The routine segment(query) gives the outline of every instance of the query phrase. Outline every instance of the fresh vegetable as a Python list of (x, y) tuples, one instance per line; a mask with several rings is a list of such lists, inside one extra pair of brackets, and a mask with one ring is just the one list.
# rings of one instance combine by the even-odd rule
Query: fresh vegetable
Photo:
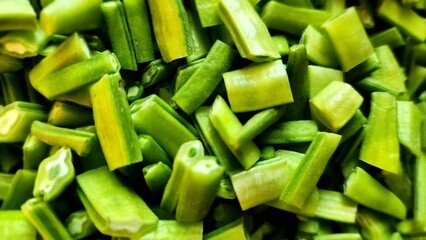
[(321, 0), (44, 0), (0, 0), (0, 239), (254, 239), (426, 239), (426, 0), (327, 1)]

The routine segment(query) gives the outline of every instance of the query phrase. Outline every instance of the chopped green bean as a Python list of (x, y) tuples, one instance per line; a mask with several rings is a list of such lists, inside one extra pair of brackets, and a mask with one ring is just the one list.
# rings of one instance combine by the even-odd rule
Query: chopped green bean
[[(200, 66), (180, 89), (175, 94), (172, 99), (185, 113), (190, 114), (203, 104), (213, 92), (214, 90), (219, 84), (222, 79), (222, 74), (230, 69), (230, 67), (236, 56), (235, 51), (229, 46), (221, 41), (217, 40), (213, 45), (205, 59)], [(203, 78), (202, 82), (198, 81)]]
[(382, 212), (399, 219), (404, 219), (406, 215), (406, 208), (402, 201), (389, 190), (386, 188), (363, 169), (357, 166), (356, 168), (348, 177), (345, 182), (344, 187), (344, 194), (355, 201), (363, 205), (375, 210)]
[(94, 144), (95, 134), (78, 130), (59, 127), (54, 126), (49, 124), (38, 121), (34, 121), (31, 127), (31, 132), (35, 137), (44, 142), (50, 145), (65, 146), (69, 147), (81, 156), (85, 156), (89, 154)]
[(43, 160), (40, 164), (38, 168), (37, 175), (33, 191), (33, 196), (42, 198), (45, 201), (50, 201), (56, 199), (68, 186), (73, 180), (75, 176), (75, 171), (74, 167), (72, 163), (72, 156), (70, 148), (66, 147), (62, 147), (53, 155)]
[[(117, 75), (104, 75), (90, 90), (90, 94), (93, 105), (93, 115), (97, 134), (109, 168), (112, 170), (142, 161), (142, 157), (141, 148), (139, 147), (137, 135), (132, 123), (130, 108), (127, 101), (123, 87), (121, 85), (121, 76)], [(104, 121), (106, 116), (109, 121)]]
[[(260, 63), (249, 66), (245, 68), (224, 73), (223, 76), (231, 109), (234, 112), (243, 112), (259, 110), (293, 102), (293, 97), (288, 79), (287, 72), (284, 66), (280, 60), (263, 63)], [(245, 97), (248, 95), (252, 97), (249, 98)]]

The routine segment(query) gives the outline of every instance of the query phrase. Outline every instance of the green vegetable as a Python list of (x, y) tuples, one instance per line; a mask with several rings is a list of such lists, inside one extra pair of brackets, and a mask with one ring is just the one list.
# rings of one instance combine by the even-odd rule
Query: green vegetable
[[(142, 161), (142, 154), (139, 146), (136, 132), (133, 126), (130, 114), (130, 108), (127, 101), (124, 90), (121, 85), (122, 81), (121, 76), (117, 75), (104, 75), (90, 90), (90, 94), (93, 104), (93, 112), (97, 135), (99, 139), (103, 151), (110, 170), (112, 170)], [(107, 116), (107, 122), (105, 118)]]
[(248, 170), (240, 171), (232, 173), (230, 177), (239, 202), (243, 211), (258, 205), (275, 199), (280, 196), (280, 190), (288, 183), (288, 170), (287, 163), (284, 158), (277, 157), (271, 159), (260, 161)]
[(324, 88), (310, 100), (310, 106), (311, 112), (314, 118), (323, 124), (329, 129), (336, 132), (344, 126), (352, 117), (363, 102), (363, 97), (349, 84), (337, 81), (333, 81)]
[(133, 124), (137, 133), (150, 135), (164, 150), (170, 158), (173, 158), (182, 144), (188, 141), (195, 140), (196, 138), (192, 131), (193, 127), (174, 110), (156, 95), (151, 95), (149, 96), (131, 103), (130, 111)]
[(332, 46), (334, 47), (338, 61), (339, 61), (343, 71), (346, 72), (363, 62), (373, 53), (373, 48), (363, 27), (355, 8), (353, 7), (347, 9), (336, 17), (330, 19), (323, 24), (322, 27), (326, 34), (329, 38)]
[(26, 219), (22, 211), (18, 210), (9, 210), (7, 211), (0, 211), (0, 238), (5, 239), (11, 239), (15, 238), (24, 239), (36, 239), (37, 232), (33, 225)]
[[(316, 9), (302, 8), (294, 6), (290, 6), (276, 1), (271, 1), (263, 6), (260, 16), (265, 23), (268, 28), (288, 33), (297, 35), (301, 35), (305, 28), (309, 25), (318, 27), (322, 25), (330, 16), (328, 12), (321, 10)], [(281, 14), (285, 12), (288, 14)]]
[(36, 177), (36, 172), (31, 170), (25, 170), (21, 169), (16, 172), (13, 178), (8, 192), (7, 193), (1, 206), (1, 210), (14, 210), (19, 209), (21, 205), (27, 200), (32, 197), (32, 191)]
[[(158, 220), (157, 216), (153, 213), (142, 199), (132, 190), (126, 187), (120, 180), (116, 174), (112, 172), (106, 167), (102, 167), (97, 169), (91, 170), (81, 174), (76, 177), (78, 185), (77, 191), (78, 195), (84, 206), (89, 216), (99, 231), (105, 234), (116, 236), (134, 237), (147, 232), (154, 228)], [(114, 194), (114, 198), (107, 198), (112, 193)]]
[(62, 146), (66, 146), (72, 149), (81, 156), (86, 156), (90, 153), (94, 143), (95, 134), (78, 130), (58, 127), (45, 123), (38, 121), (34, 121), (31, 127), (31, 133), (38, 139), (50, 145)]
[[(223, 76), (231, 109), (234, 112), (243, 112), (259, 110), (284, 104), (293, 102), (293, 97), (289, 83), (287, 73), (285, 67), (280, 60), (256, 64), (245, 68), (229, 72), (224, 73)], [(246, 96), (248, 95), (253, 97), (248, 98)]]
[(43, 201), (37, 198), (32, 198), (21, 205), (22, 212), (28, 221), (36, 228), (38, 233), (45, 239), (67, 239), (71, 240), (72, 238), (67, 230), (53, 210), (49, 203)]
[(339, 143), (341, 136), (336, 134), (323, 132), (319, 132), (310, 145), (304, 157), (290, 178), (288, 183), (285, 186), (280, 196), (281, 200), (290, 205), (301, 208), (316, 185), (329, 160), (336, 149)]
[(24, 141), (31, 130), (31, 124), (35, 121), (42, 121), (47, 119), (47, 114), (45, 111), (45, 107), (41, 105), (27, 102), (16, 101), (7, 105), (0, 113), (0, 142), (17, 142)]
[(230, 33), (233, 40), (241, 56), (255, 62), (260, 62), (269, 61), (280, 58), (280, 55), (277, 51), (272, 41), (271, 37), (265, 24), (251, 5), (248, 0), (221, 0), (218, 5), (218, 9), (220, 18), (223, 22)]
[(137, 69), (137, 65), (134, 46), (133, 46), (131, 37), (125, 14), (124, 9), (123, 3), (119, 1), (110, 1), (101, 4), (102, 12), (107, 26), (112, 48), (117, 57), (120, 62), (121, 67), (124, 69), (136, 71)]
[[(175, 93), (172, 99), (185, 113), (190, 114), (205, 102), (219, 84), (222, 79), (222, 74), (227, 71), (228, 71), (236, 55), (235, 51), (228, 45), (218, 40), (213, 45), (205, 59), (199, 67), (179, 90)], [(203, 78), (202, 82), (198, 81)]]
[(71, 236), (75, 239), (81, 239), (89, 236), (97, 231), (96, 227), (95, 226), (89, 217), (87, 211), (83, 210), (79, 210), (79, 211), (74, 212), (68, 216), (64, 224)]
[(171, 175), (172, 171), (169, 166), (161, 162), (157, 162), (159, 163), (152, 164), (147, 166), (143, 168), (143, 172), (144, 178), (150, 190), (155, 193), (162, 192), (164, 189)]
[(210, 110), (209, 116), (211, 122), (218, 133), (224, 142), (245, 169), (248, 169), (256, 163), (259, 159), (260, 155), (260, 151), (256, 144), (251, 140), (243, 141), (239, 141), (237, 137), (242, 128), (242, 125), (237, 117), (236, 117), (227, 104), (224, 99), (219, 96), (217, 96)]
[(5, 0), (0, 2), (0, 22), (2, 23), (0, 27), (0, 31), (19, 30), (31, 30), (36, 28), (37, 26), (36, 12), (34, 10), (29, 0)]
[[(183, 4), (182, 0), (147, 0), (151, 15), (151, 19), (156, 40), (161, 54), (164, 61), (168, 63), (174, 60), (188, 56), (189, 40), (188, 41), (189, 30), (187, 25), (188, 19)], [(168, 41), (171, 37), (174, 41)]]
[(347, 196), (357, 202), (372, 209), (385, 213), (399, 219), (404, 219), (406, 216), (406, 208), (400, 199), (394, 195), (391, 191), (386, 188), (363, 169), (358, 166), (348, 177), (345, 182), (344, 186), (344, 190), (343, 194)]
[[(397, 117), (396, 102), (394, 97), (388, 93), (380, 92), (376, 92), (372, 94), (372, 99), (370, 113), (367, 121), (365, 137), (362, 143), (359, 159), (372, 165), (392, 173), (397, 174), (401, 172), (402, 166), (400, 156), (398, 136)], [(387, 124), (383, 125), (384, 121)]]
[[(105, 51), (86, 60), (74, 64), (47, 75), (38, 81), (32, 81), (31, 83), (35, 89), (48, 99), (52, 100), (57, 98), (62, 95), (72, 92), (80, 88), (96, 82), (106, 74), (114, 74), (119, 70), (120, 64), (114, 53), (107, 51)], [(52, 86), (61, 83), (64, 85), (60, 88), (56, 88)]]
[(100, 5), (103, 2), (99, 0), (80, 0), (72, 2), (65, 0), (56, 1), (56, 0), (42, 9), (40, 13), (40, 23), (43, 29), (49, 36), (53, 34), (69, 34), (75, 32), (95, 29), (101, 26), (102, 22), (102, 14)]
[(71, 183), (75, 176), (75, 172), (74, 167), (72, 163), (72, 157), (70, 148), (66, 147), (62, 147), (53, 155), (43, 160), (40, 164), (38, 169), (34, 187), (33, 194), (35, 197), (39, 197), (46, 201), (50, 201), (58, 197), (66, 188)]
[(127, 22), (131, 37), (131, 43), (134, 47), (136, 58), (137, 63), (142, 63), (154, 60), (154, 45), (151, 28), (148, 15), (148, 8), (146, 0), (124, 0), (123, 4), (126, 16)]

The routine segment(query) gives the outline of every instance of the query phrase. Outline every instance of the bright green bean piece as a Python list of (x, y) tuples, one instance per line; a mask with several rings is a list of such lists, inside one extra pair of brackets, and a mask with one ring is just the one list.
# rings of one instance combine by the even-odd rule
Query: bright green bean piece
[(317, 209), (315, 215), (316, 217), (330, 220), (348, 223), (355, 223), (356, 214), (358, 209), (357, 207), (357, 203), (344, 195), (340, 192), (320, 189), (318, 189), (319, 193), (319, 201)]
[(384, 0), (378, 7), (378, 16), (387, 22), (391, 24), (396, 26), (403, 33), (411, 37), (418, 42), (423, 42), (426, 38), (426, 23), (423, 18), (410, 8), (403, 5), (398, 1), (394, 0)]
[[(97, 228), (101, 233), (114, 236), (129, 237), (135, 237), (147, 232), (154, 228), (158, 222), (158, 218), (150, 209), (142, 199), (131, 189), (122, 183), (116, 174), (112, 172), (106, 166), (100, 168), (84, 172), (76, 177), (78, 186), (77, 193), (85, 208), (89, 216)], [(112, 192), (115, 198), (109, 198)]]
[(410, 152), (417, 156), (421, 156), (421, 142), (420, 138), (421, 126), (420, 113), (416, 106), (413, 102), (409, 101), (397, 101), (397, 118), (398, 134), (398, 138), (401, 144), (407, 148)]
[(43, 59), (36, 65), (30, 70), (29, 75), (30, 82), (34, 84), (38, 82), (49, 74), (50, 74), (70, 65), (90, 58), (91, 56), (90, 50), (86, 42), (82, 36), (78, 33), (74, 33), (63, 42), (50, 54)]
[(199, 18), (195, 11), (194, 7), (188, 6), (186, 10), (188, 18), (188, 23), (189, 35), (188, 40), (191, 42), (187, 58), (186, 57), (187, 62), (195, 61), (206, 56), (212, 45), (210, 39), (209, 32), (204, 28), (202, 26)]
[(285, 36), (279, 35), (274, 35), (276, 36), (271, 36), (272, 41), (279, 54), (281, 55), (281, 57), (285, 56), (289, 54), (289, 45), (287, 39), (286, 40)]
[(24, 215), (21, 210), (9, 210), (5, 211), (0, 211), (0, 239), (24, 239), (26, 240), (37, 239), (37, 232), (33, 225), (28, 221)]
[(86, 156), (90, 153), (94, 143), (95, 134), (78, 130), (59, 127), (54, 126), (50, 124), (38, 121), (34, 121), (31, 127), (31, 132), (35, 137), (44, 142), (50, 145), (65, 146), (69, 147), (81, 156)]
[(282, 105), (280, 106), (266, 109), (258, 112), (248, 119), (244, 124), (238, 137), (239, 141), (247, 141), (252, 140), (259, 135), (285, 115), (286, 110), (288, 105)]
[(395, 97), (385, 92), (373, 92), (370, 111), (367, 121), (365, 136), (361, 146), (361, 150), (359, 159), (369, 164), (389, 172), (396, 174), (402, 173), (402, 164), (400, 158), (399, 143), (398, 138), (397, 113)]
[(318, 132), (318, 128), (316, 123), (312, 120), (297, 120), (299, 121), (294, 121), (280, 122), (272, 126), (260, 134), (260, 142), (263, 144), (288, 144), (295, 143), (310, 142), (314, 139)]
[(218, 5), (220, 1), (221, 0), (195, 0), (194, 3), (199, 16), (202, 27), (210, 27), (218, 25), (223, 24), (222, 20), (220, 18), (218, 10)]
[[(148, 4), (150, 11), (153, 28), (156, 41), (161, 54), (164, 61), (168, 63), (174, 60), (188, 56), (188, 48), (190, 47), (188, 23), (188, 17), (183, 4), (183, 0), (148, 0)], [(169, 41), (169, 39), (173, 39), (173, 41)]]
[(293, 96), (294, 102), (288, 105), (284, 119), (287, 120), (298, 120), (307, 119), (308, 113), (307, 109), (309, 109), (308, 103), (309, 97), (309, 85), (307, 71), (308, 73), (308, 61), (306, 49), (306, 46), (302, 44), (295, 44), (290, 47), (290, 52), (288, 58), (287, 69), (288, 76), (290, 81), (291, 91)]
[(35, 121), (43, 121), (47, 119), (47, 114), (45, 110), (44, 106), (38, 104), (25, 102), (16, 101), (4, 107), (4, 108), (0, 113), (0, 142), (19, 142), (24, 141), (31, 130), (31, 124)]
[(130, 107), (133, 124), (137, 133), (150, 135), (164, 150), (168, 154), (170, 158), (173, 158), (182, 144), (188, 141), (195, 140), (196, 136), (192, 133), (188, 127), (189, 124), (174, 110), (156, 95), (151, 95), (147, 97), (133, 102)]
[(374, 47), (378, 47), (384, 45), (388, 45), (393, 49), (403, 46), (405, 43), (405, 41), (403, 37), (399, 31), (396, 27), (392, 27), (375, 34), (370, 37), (370, 40), (373, 46)]
[(90, 90), (90, 94), (93, 105), (93, 113), (96, 130), (103, 151), (110, 170), (112, 170), (142, 161), (142, 154), (138, 142), (137, 133), (133, 127), (131, 113), (126, 97), (125, 91), (122, 86), (122, 80), (120, 75), (104, 75)]
[(289, 172), (286, 160), (280, 157), (270, 159), (261, 161), (260, 161), (249, 169), (247, 170), (232, 173), (230, 177), (238, 200), (242, 209), (245, 210), (278, 198), (280, 195), (282, 190), (287, 183), (289, 178)]
[(27, 219), (37, 230), (40, 235), (45, 239), (58, 239), (69, 240), (73, 239), (52, 208), (48, 203), (41, 200), (37, 198), (31, 198), (21, 205), (21, 209), (23, 213)]
[(347, 9), (339, 15), (329, 20), (322, 25), (322, 27), (326, 34), (329, 38), (331, 43), (335, 50), (338, 61), (339, 60), (342, 70), (346, 72), (365, 61), (374, 51), (366, 32), (362, 24), (355, 7), (352, 7)]
[(47, 35), (58, 34), (69, 34), (75, 32), (95, 29), (100, 27), (102, 23), (101, 0), (77, 0), (72, 2), (65, 0), (56, 0), (42, 9), (40, 13), (40, 23)]
[(13, 210), (20, 209), (21, 204), (22, 204), (26, 201), (32, 197), (32, 189), (33, 189), (36, 177), (36, 172), (31, 170), (27, 170), (19, 169), (15, 174), (12, 181), (10, 188), (1, 206), (1, 210)]
[[(243, 112), (259, 110), (293, 102), (293, 97), (288, 79), (287, 72), (281, 60), (274, 61), (252, 65), (245, 68), (224, 73), (223, 76), (231, 108), (233, 112)], [(246, 96), (252, 96), (249, 98)]]
[(301, 208), (306, 200), (314, 189), (328, 162), (340, 142), (341, 136), (333, 133), (319, 132), (310, 145), (304, 157), (293, 174), (291, 176), (288, 183), (282, 191), (280, 199), (290, 205)]
[(392, 51), (388, 45), (384, 45), (379, 47), (374, 50), (380, 62), (380, 66), (378, 69), (371, 73), (371, 75), (365, 78), (359, 82), (357, 84), (370, 92), (377, 91), (383, 91), (388, 92), (395, 96), (400, 96), (406, 92), (406, 88), (405, 83), (406, 77), (403, 71), (400, 67), (397, 59)]
[[(321, 26), (326, 20), (330, 18), (331, 14), (323, 10), (304, 8), (284, 4), (277, 1), (271, 1), (264, 5), (261, 11), (260, 15), (262, 19), (265, 23), (268, 28), (300, 36), (307, 26), (310, 25), (317, 27)], [(284, 12), (287, 14), (282, 14)]]
[(123, 69), (137, 71), (137, 65), (135, 51), (129, 29), (124, 10), (123, 2), (119, 1), (109, 1), (101, 4), (102, 13), (105, 20), (108, 31), (109, 37), (112, 47), (113, 52), (115, 53)]
[(136, 59), (138, 63), (142, 63), (154, 60), (155, 59), (154, 50), (154, 40), (151, 33), (152, 33), (148, 11), (147, 0), (124, 0), (123, 2), (126, 15), (127, 22), (131, 36), (133, 46), (135, 51)]
[(194, 115), (201, 132), (205, 139), (204, 145), (209, 146), (219, 162), (224, 168), (227, 173), (237, 170), (242, 168), (237, 159), (229, 149), (216, 130), (211, 122), (209, 117), (210, 107), (206, 106), (202, 106), (195, 111)]
[[(228, 71), (236, 56), (236, 52), (229, 46), (221, 41), (217, 40), (214, 44), (204, 60), (200, 66), (181, 88), (176, 92), (172, 99), (185, 113), (190, 114), (193, 112), (205, 102), (222, 80), (222, 74), (227, 71)], [(204, 79), (200, 83), (199, 79)]]
[(43, 160), (40, 164), (38, 169), (34, 187), (33, 192), (33, 196), (42, 198), (45, 201), (51, 201), (59, 197), (65, 190), (73, 180), (75, 176), (75, 170), (72, 161), (72, 154), (70, 148), (66, 147), (61, 147), (55, 154)]
[[(36, 82), (31, 82), (35, 89), (48, 99), (52, 100), (57, 98), (57, 97), (71, 92), (85, 86), (98, 81), (106, 74), (113, 74), (119, 71), (120, 66), (120, 62), (114, 54), (107, 50), (103, 52), (83, 61), (76, 63), (57, 71), (47, 75), (43, 78)], [(60, 84), (62, 87), (54, 87)]]
[(242, 129), (242, 125), (239, 120), (231, 110), (223, 98), (218, 95), (215, 100), (212, 106), (209, 114), (210, 120), (216, 130), (222, 139), (234, 155), (245, 169), (248, 169), (256, 163), (259, 159), (260, 155), (260, 151), (256, 144), (252, 140), (248, 141), (241, 141), (238, 139), (238, 135)]
[(162, 209), (166, 210), (168, 212), (173, 213), (178, 203), (182, 189), (183, 184), (181, 184), (184, 180), (185, 175), (189, 168), (202, 157), (204, 156), (204, 148), (201, 141), (196, 140), (194, 141), (188, 141), (182, 144), (179, 148), (174, 158), (173, 165), (173, 170), (170, 178), (165, 188), (160, 205)]
[[(218, 5), (219, 15), (230, 33), (233, 40), (241, 56), (255, 62), (264, 62), (280, 58), (280, 55), (277, 51), (273, 43), (270, 35), (266, 26), (253, 7), (248, 0), (221, 0)], [(246, 30), (250, 28), (250, 32)]]
[(310, 100), (310, 106), (311, 112), (314, 118), (323, 124), (329, 129), (336, 133), (340, 129), (352, 118), (363, 102), (363, 97), (349, 84), (338, 81), (333, 81), (324, 88)]
[(180, 183), (180, 193), (177, 206), (176, 207), (176, 220), (180, 222), (197, 222), (202, 220), (209, 212), (218, 191), (220, 182), (224, 174), (224, 169), (217, 162), (216, 158), (212, 156), (205, 156), (200, 158), (200, 159), (187, 169), (185, 171), (184, 179)]
[(170, 160), (167, 154), (155, 140), (149, 135), (144, 134), (140, 134), (139, 136), (138, 134), (139, 144), (141, 148), (144, 162), (148, 164), (152, 164), (156, 163), (161, 162), (167, 165), (167, 166), (171, 166), (172, 165)]
[(343, 82), (344, 80), (344, 75), (342, 71), (330, 68), (323, 67), (315, 65), (309, 65), (308, 67), (308, 71), (307, 75), (309, 87), (309, 98), (311, 99), (325, 87), (330, 83), (333, 81), (338, 81)]
[(357, 166), (356, 168), (348, 177), (345, 182), (344, 187), (344, 194), (355, 201), (362, 205), (366, 206), (372, 209), (382, 212), (399, 219), (404, 219), (406, 215), (406, 208), (402, 201), (389, 190), (386, 188), (363, 169)]
[(0, 38), (0, 51), (4, 53), (13, 57), (20, 58), (34, 57), (34, 56), (38, 55), (39, 51), (44, 47), (48, 40), (47, 36), (45, 34), (41, 28), (38, 25), (37, 28), (33, 30), (18, 30), (12, 31), (5, 35)]
[(75, 212), (74, 212), (67, 217), (64, 224), (71, 236), (75, 239), (82, 239), (91, 235), (97, 231), (96, 227), (95, 226), (91, 220), (86, 210), (80, 210)]
[(0, 31), (19, 30), (31, 30), (36, 28), (37, 26), (36, 12), (28, 0), (5, 0), (0, 2), (0, 22), (2, 23), (0, 26)]
[(163, 191), (171, 175), (172, 171), (170, 167), (162, 162), (158, 162), (153, 164), (145, 166), (142, 170), (143, 172), (144, 178), (150, 190), (154, 193), (158, 193)]
[(66, 102), (56, 101), (52, 106), (50, 111), (48, 115), (47, 123), (57, 126), (66, 127), (78, 127), (85, 126), (93, 124), (93, 115), (91, 110)]
[(338, 65), (338, 61), (335, 54), (330, 42), (325, 35), (316, 28), (309, 24), (303, 32), (301, 37), (301, 41), (306, 47), (308, 59), (314, 63), (324, 67), (336, 68)]
[(426, 183), (426, 158), (424, 154), (416, 158), (414, 163), (413, 182), (414, 187), (413, 188), (413, 217), (415, 221), (419, 222), (423, 225), (422, 228), (426, 230), (426, 198), (425, 199), (426, 194), (424, 190)]

